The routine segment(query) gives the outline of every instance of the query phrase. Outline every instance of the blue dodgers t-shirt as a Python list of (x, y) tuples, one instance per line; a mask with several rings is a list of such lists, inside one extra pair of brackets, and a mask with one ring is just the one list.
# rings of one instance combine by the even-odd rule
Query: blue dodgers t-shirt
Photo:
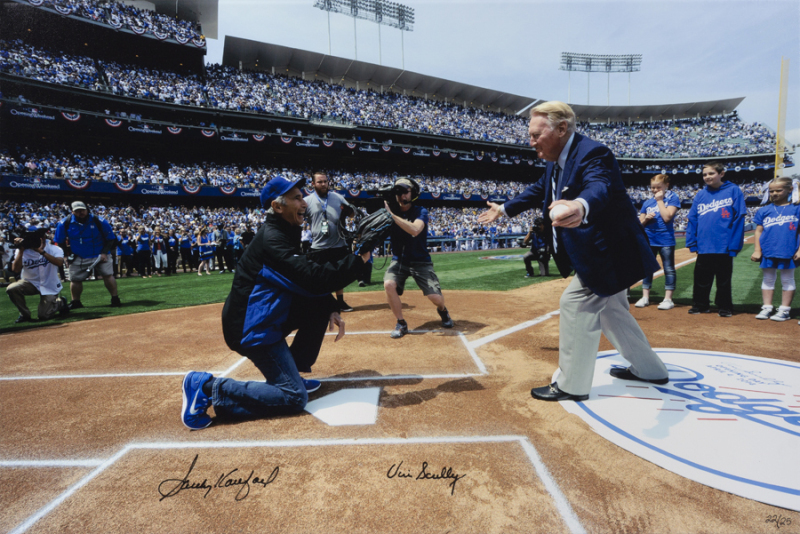
[[(674, 218), (667, 223), (662, 218), (658, 207), (658, 203), (654, 198), (650, 198), (643, 203), (640, 213), (646, 214), (655, 213), (655, 218), (648, 224), (644, 228), (651, 246), (667, 247), (676, 245), (674, 234)], [(674, 206), (680, 209), (680, 200), (677, 194), (668, 190), (664, 196), (664, 204), (668, 207)]]
[(770, 204), (758, 210), (754, 217), (753, 222), (758, 226), (762, 226), (763, 230), (760, 239), (763, 258), (791, 259), (800, 246), (800, 233), (798, 233), (798, 225), (800, 221), (800, 205), (777, 206)]
[(136, 250), (137, 252), (150, 251), (150, 236), (147, 234), (142, 234), (138, 236)]
[(418, 219), (423, 221), (425, 225), (424, 229), (415, 237), (405, 231), (395, 224), (392, 226), (390, 235), (394, 261), (399, 261), (403, 264), (409, 264), (413, 262), (430, 262), (432, 261), (427, 248), (427, 231), (429, 218), (427, 209), (417, 206), (412, 206), (408, 211), (397, 214), (400, 218), (407, 220), (412, 223)]
[(130, 244), (130, 238), (127, 236), (120, 236), (118, 241), (117, 254), (123, 256), (128, 256), (133, 254), (133, 250)]

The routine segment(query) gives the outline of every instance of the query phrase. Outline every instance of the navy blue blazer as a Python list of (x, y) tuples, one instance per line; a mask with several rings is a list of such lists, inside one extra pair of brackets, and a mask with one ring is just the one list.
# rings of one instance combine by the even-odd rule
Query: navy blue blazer
[[(624, 290), (660, 268), (651, 250), (645, 233), (623, 183), (618, 164), (612, 152), (606, 147), (576, 132), (566, 159), (564, 171), (556, 192), (556, 199), (571, 200), (583, 198), (589, 206), (588, 222), (576, 228), (556, 228), (558, 243), (555, 260), (561, 276), (566, 277), (574, 270), (586, 286), (598, 296), (609, 296)], [(548, 162), (543, 177), (513, 199), (504, 204), (506, 214), (512, 217), (528, 209), (539, 207), (543, 209), (546, 233), (552, 244), (552, 228), (548, 207), (551, 201), (551, 177), (556, 163)]]

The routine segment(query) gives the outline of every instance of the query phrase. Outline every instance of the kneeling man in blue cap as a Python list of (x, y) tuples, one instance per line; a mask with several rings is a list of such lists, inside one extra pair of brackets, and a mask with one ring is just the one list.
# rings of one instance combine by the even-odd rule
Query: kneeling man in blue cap
[[(189, 429), (203, 429), (213, 421), (206, 411), (212, 404), (217, 418), (227, 420), (260, 418), (300, 412), (306, 407), (309, 392), (320, 388), (320, 381), (302, 379), (299, 373), (310, 371), (317, 358), (326, 329), (338, 328), (337, 341), (345, 335), (345, 324), (338, 312), (339, 306), (330, 293), (355, 281), (361, 274), (369, 255), (350, 255), (335, 263), (317, 264), (301, 253), (301, 231), (307, 206), (301, 189), (305, 181), (276, 177), (267, 184), (261, 194), (262, 207), (268, 208), (266, 220), (246, 249), (237, 267), (230, 292), (222, 312), (223, 333), (228, 347), (252, 361), (265, 377), (265, 382), (241, 382), (229, 378), (213, 377), (210, 373), (190, 371), (184, 378), (182, 420)], [(298, 330), (290, 348), (285, 339), (292, 330)]]

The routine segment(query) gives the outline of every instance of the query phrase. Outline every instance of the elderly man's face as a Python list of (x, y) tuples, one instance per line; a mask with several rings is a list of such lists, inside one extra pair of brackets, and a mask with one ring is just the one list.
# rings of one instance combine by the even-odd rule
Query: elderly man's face
[(273, 201), (272, 206), (273, 210), (286, 221), (295, 226), (302, 226), (304, 222), (304, 218), (307, 205), (299, 188), (295, 186), (289, 191), (283, 195), (287, 205), (283, 205)]
[(537, 150), (538, 157), (544, 160), (553, 162), (557, 161), (560, 154), (568, 139), (567, 132), (567, 124), (564, 122), (560, 123), (554, 128), (551, 127), (545, 115), (534, 114), (531, 119), (529, 125), (530, 146)]

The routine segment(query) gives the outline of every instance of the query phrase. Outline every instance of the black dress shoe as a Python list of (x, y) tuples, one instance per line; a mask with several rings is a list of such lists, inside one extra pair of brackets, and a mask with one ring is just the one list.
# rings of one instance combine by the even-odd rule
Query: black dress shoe
[(581, 401), (589, 399), (589, 395), (572, 395), (559, 389), (556, 383), (549, 384), (551, 385), (531, 389), (531, 393), (532, 397), (540, 400), (549, 401), (555, 401), (568, 400)]
[(666, 384), (670, 381), (668, 378), (651, 380), (645, 379), (638, 377), (631, 372), (629, 368), (612, 368), (610, 371), (610, 375), (613, 377), (625, 380), (630, 380), (646, 382), (662, 385)]

